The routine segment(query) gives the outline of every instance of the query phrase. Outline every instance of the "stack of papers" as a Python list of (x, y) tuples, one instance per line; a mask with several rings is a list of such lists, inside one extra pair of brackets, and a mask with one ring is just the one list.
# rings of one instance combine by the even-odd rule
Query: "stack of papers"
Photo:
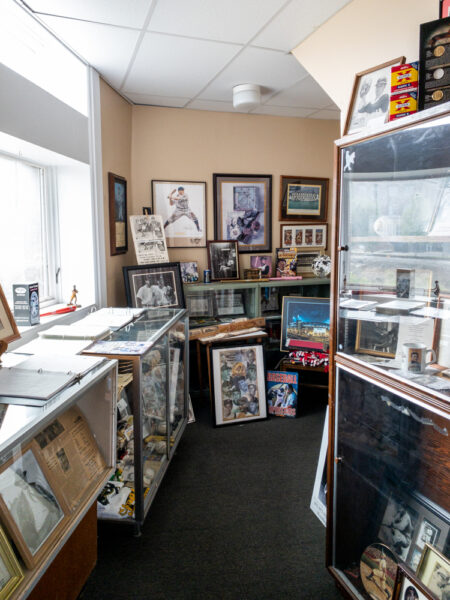
[(72, 356), (80, 353), (89, 346), (93, 342), (90, 340), (78, 340), (42, 338), (38, 337), (30, 342), (21, 346), (12, 352), (16, 354), (35, 355), (55, 355)]
[(39, 336), (45, 338), (50, 338), (80, 340), (95, 340), (104, 337), (110, 333), (110, 329), (102, 325), (90, 324), (82, 324), (81, 321), (70, 325), (57, 325), (39, 333)]

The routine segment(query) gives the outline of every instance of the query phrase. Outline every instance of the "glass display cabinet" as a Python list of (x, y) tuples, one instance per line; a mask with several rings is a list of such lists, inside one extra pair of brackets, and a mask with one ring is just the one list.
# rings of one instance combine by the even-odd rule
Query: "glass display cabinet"
[(119, 364), (119, 379), (125, 375), (125, 382), (118, 401), (117, 461), (116, 472), (99, 496), (98, 509), (98, 518), (132, 524), (138, 534), (187, 423), (188, 405), (188, 318), (186, 309), (161, 309), (147, 309), (137, 320), (86, 349), (85, 354), (100, 355), (117, 359)]
[(335, 234), (332, 281), (330, 414), (327, 501), (327, 566), (348, 598), (393, 598), (397, 567), (404, 564), (423, 585), (441, 600), (450, 596), (450, 585), (438, 589), (423, 569), (428, 553), (438, 557), (450, 583), (450, 474), (450, 409), (450, 115), (448, 106), (423, 112), (389, 125), (365, 138), (350, 136), (337, 142), (337, 195), (334, 211)]

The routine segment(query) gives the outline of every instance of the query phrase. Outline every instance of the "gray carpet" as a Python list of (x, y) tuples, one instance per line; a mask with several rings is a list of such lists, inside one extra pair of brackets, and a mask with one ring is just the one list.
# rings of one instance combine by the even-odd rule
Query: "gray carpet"
[(214, 428), (210, 425), (207, 403), (195, 405), (197, 422), (189, 425), (149, 513), (140, 538), (133, 537), (130, 529), (100, 522), (98, 563), (80, 596), (81, 600), (173, 600), (180, 599), (267, 600), (272, 599), (335, 600), (342, 599), (324, 565), (325, 545), (325, 529), (309, 508), (323, 425), (324, 406), (323, 402), (305, 406), (300, 419), (273, 419), (230, 427)]

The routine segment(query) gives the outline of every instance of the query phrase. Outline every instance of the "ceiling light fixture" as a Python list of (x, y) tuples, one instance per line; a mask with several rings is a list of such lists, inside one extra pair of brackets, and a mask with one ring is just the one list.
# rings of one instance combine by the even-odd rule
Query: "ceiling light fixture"
[(250, 110), (257, 107), (261, 102), (261, 93), (260, 86), (255, 84), (241, 84), (233, 87), (233, 107), (236, 109)]

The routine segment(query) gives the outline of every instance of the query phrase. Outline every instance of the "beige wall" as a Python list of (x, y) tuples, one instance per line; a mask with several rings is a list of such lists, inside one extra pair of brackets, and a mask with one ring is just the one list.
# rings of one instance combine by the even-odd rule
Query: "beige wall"
[[(137, 106), (132, 109), (132, 174), (133, 194), (131, 204), (134, 214), (141, 214), (143, 205), (149, 205), (152, 179), (207, 181), (207, 239), (214, 239), (212, 173), (271, 174), (273, 178), (272, 203), (272, 248), (279, 246), (280, 230), (278, 218), (281, 175), (298, 175), (330, 178), (330, 184), (333, 172), (333, 140), (339, 136), (339, 123), (335, 121), (264, 116)], [(170, 260), (198, 260), (200, 273), (207, 265), (206, 249), (169, 249)], [(249, 266), (249, 254), (240, 255), (241, 269)]]
[[(108, 171), (127, 179), (127, 192), (129, 207), (133, 189), (131, 178), (131, 140), (132, 106), (102, 80), (100, 80), (101, 114), (101, 131), (103, 166), (103, 187), (105, 223), (105, 228), (107, 287), (107, 301), (110, 306), (122, 306), (126, 305), (122, 271), (122, 266), (132, 264), (134, 260), (133, 244), (128, 227), (128, 253), (114, 256), (110, 255), (109, 213), (108, 192)], [(127, 213), (131, 214), (129, 208)]]
[(419, 59), (419, 24), (437, 19), (439, 2), (434, 0), (354, 0), (352, 1), (292, 51), (294, 55), (336, 103), (341, 110), (341, 123), (345, 123), (355, 74), (400, 56), (405, 56), (407, 62)]

